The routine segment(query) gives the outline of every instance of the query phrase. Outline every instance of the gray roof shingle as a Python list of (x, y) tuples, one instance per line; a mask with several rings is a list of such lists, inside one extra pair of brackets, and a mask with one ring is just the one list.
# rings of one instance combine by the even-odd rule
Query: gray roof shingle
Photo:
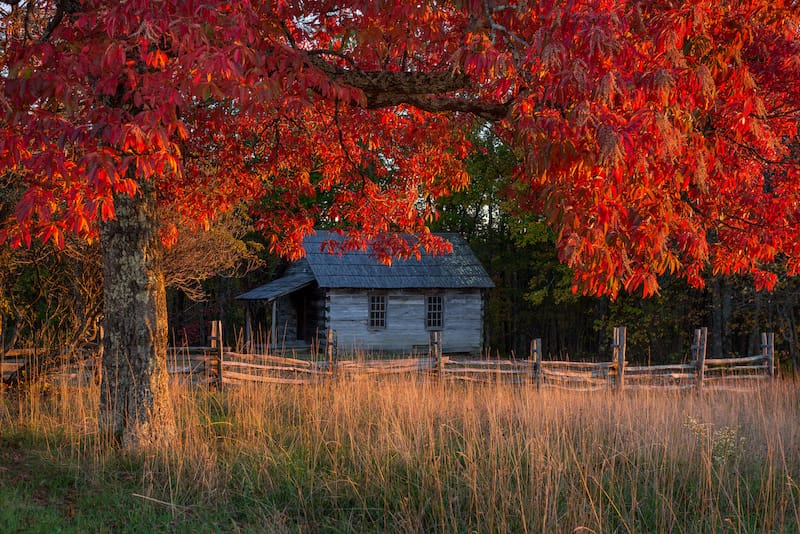
[(322, 250), (323, 243), (332, 240), (341, 241), (343, 236), (325, 231), (319, 231), (306, 237), (303, 244), (306, 254), (305, 258), (294, 264), (295, 269), (289, 269), (290, 274), (235, 297), (239, 300), (272, 300), (308, 285), (315, 280), (319, 286), (324, 288), (371, 289), (484, 289), (493, 288), (494, 284), (464, 239), (459, 234), (436, 234), (446, 239), (452, 244), (453, 250), (451, 254), (437, 255), (423, 254), (419, 260), (414, 258), (405, 260), (395, 259), (390, 266), (380, 262), (367, 251), (350, 251), (340, 255)]
[(395, 259), (390, 266), (383, 264), (373, 257), (369, 251), (352, 251), (340, 255), (321, 250), (324, 243), (330, 240), (342, 241), (342, 235), (319, 230), (317, 233), (306, 237), (304, 241), (307, 262), (320, 287), (335, 288), (391, 289), (434, 288), (446, 289), (463, 288), (493, 288), (494, 284), (464, 239), (457, 234), (437, 234), (446, 239), (452, 244), (453, 250), (450, 254), (439, 255), (423, 254), (419, 260), (414, 258), (405, 260)]

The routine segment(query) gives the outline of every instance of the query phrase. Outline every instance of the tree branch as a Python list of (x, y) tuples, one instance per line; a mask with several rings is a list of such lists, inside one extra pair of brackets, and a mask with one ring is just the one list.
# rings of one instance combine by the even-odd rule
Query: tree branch
[(39, 40), (43, 42), (47, 40), (55, 29), (61, 22), (65, 15), (75, 13), (80, 9), (79, 3), (75, 0), (59, 0), (56, 9), (56, 11), (45, 29), (43, 34)]
[(306, 57), (309, 64), (323, 72), (333, 81), (361, 90), (366, 98), (366, 109), (377, 109), (405, 104), (413, 106), (424, 111), (435, 112), (455, 111), (469, 113), (491, 121), (501, 120), (508, 115), (512, 101), (501, 103), (467, 99), (462, 97), (441, 95), (471, 88), (473, 83), (466, 74), (453, 70), (429, 73), (412, 71), (365, 71), (358, 69), (346, 69), (332, 65), (316, 54), (307, 54)]
[(368, 109), (375, 109), (405, 104), (415, 107), (422, 110), (435, 113), (448, 111), (468, 113), (490, 121), (498, 121), (504, 119), (508, 114), (512, 101), (501, 103), (486, 102), (455, 97), (438, 97), (423, 95), (389, 93), (374, 95), (371, 99), (368, 95), (367, 104)]

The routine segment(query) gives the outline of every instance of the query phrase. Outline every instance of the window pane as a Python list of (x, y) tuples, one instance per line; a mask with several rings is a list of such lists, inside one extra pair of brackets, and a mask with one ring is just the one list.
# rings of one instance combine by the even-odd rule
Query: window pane
[(443, 296), (428, 296), (426, 299), (426, 328), (431, 329), (441, 329), (443, 325)]
[(372, 328), (385, 328), (386, 324), (386, 297), (383, 295), (371, 295), (369, 298), (369, 326)]

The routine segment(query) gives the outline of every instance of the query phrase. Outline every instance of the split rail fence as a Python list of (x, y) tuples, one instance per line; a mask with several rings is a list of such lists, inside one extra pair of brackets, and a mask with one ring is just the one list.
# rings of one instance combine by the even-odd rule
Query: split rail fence
[(329, 331), (317, 361), (266, 354), (249, 354), (234, 352), (219, 346), (212, 348), (176, 349), (171, 355), (170, 371), (174, 374), (182, 374), (215, 386), (231, 384), (258, 383), (308, 384), (339, 379), (351, 380), (380, 376), (403, 375), (421, 375), (443, 380), (524, 384), (559, 388), (589, 390), (613, 388), (617, 390), (655, 387), (668, 389), (707, 388), (735, 388), (750, 384), (772, 381), (776, 376), (776, 365), (774, 353), (774, 333), (763, 333), (761, 337), (761, 352), (754, 356), (716, 359), (706, 358), (707, 328), (696, 329), (690, 351), (691, 362), (681, 364), (637, 366), (629, 365), (626, 356), (626, 327), (616, 327), (613, 334), (611, 361), (594, 362), (553, 361), (544, 359), (541, 340), (533, 339), (528, 359), (497, 359), (454, 357), (442, 354), (441, 332), (432, 332), (428, 352), (426, 356), (397, 359), (340, 359), (335, 331)]
[[(418, 375), (453, 381), (510, 383), (580, 390), (644, 388), (737, 388), (749, 384), (773, 381), (777, 372), (774, 351), (774, 333), (761, 334), (761, 353), (752, 356), (716, 359), (706, 357), (707, 328), (696, 329), (690, 351), (691, 362), (680, 364), (637, 366), (629, 365), (626, 356), (626, 327), (616, 327), (613, 332), (611, 360), (595, 362), (544, 360), (541, 339), (532, 340), (528, 359), (499, 359), (456, 357), (443, 355), (441, 332), (432, 332), (428, 352), (423, 356), (398, 359), (340, 359), (335, 331), (329, 331), (317, 359), (292, 358), (271, 354), (254, 354), (235, 352), (223, 345), (221, 326), (215, 321), (212, 325), (211, 347), (173, 347), (168, 354), (168, 369), (174, 379), (216, 387), (249, 383), (310, 384), (333, 380), (351, 380), (394, 375)], [(0, 355), (0, 366), (4, 379), (30, 362), (33, 356), (24, 350)], [(86, 382), (96, 376), (96, 362), (88, 360), (60, 370), (54, 375)]]

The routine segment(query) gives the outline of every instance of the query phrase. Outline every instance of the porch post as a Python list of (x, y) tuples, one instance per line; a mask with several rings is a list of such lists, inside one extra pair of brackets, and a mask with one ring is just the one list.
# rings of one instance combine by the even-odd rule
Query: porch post
[(277, 299), (273, 299), (271, 303), (272, 304), (271, 311), (271, 328), (270, 339), (268, 344), (271, 346), (277, 346)]
[(252, 352), (252, 318), (251, 305), (250, 301), (246, 301), (245, 308), (245, 337), (244, 342), (247, 352)]

